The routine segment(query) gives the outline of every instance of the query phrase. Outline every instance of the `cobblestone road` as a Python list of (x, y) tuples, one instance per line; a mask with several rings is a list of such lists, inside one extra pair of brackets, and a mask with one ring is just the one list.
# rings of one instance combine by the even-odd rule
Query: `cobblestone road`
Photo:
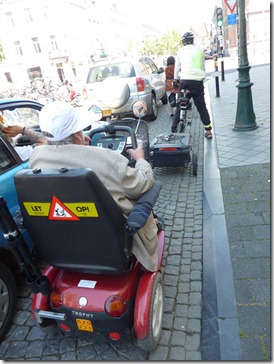
[[(198, 155), (198, 175), (194, 176), (191, 169), (191, 162), (187, 169), (179, 168), (154, 168), (155, 178), (162, 181), (163, 187), (154, 212), (164, 217), (166, 227), (165, 231), (166, 237), (163, 263), (165, 294), (163, 331), (160, 343), (153, 353), (147, 354), (140, 349), (134, 342), (110, 343), (89, 340), (65, 338), (61, 338), (54, 325), (42, 330), (33, 320), (31, 314), (31, 293), (24, 283), (23, 275), (18, 276), (19, 297), (17, 305), (17, 310), (11, 327), (5, 339), (0, 345), (0, 359), (9, 361), (34, 360), (64, 361), (71, 360), (85, 361), (90, 360), (116, 361), (127, 360), (135, 361), (148, 360), (201, 360), (200, 336), (201, 332), (202, 278), (202, 233), (203, 229), (202, 202), (203, 178), (203, 129), (195, 107), (191, 113), (192, 121), (191, 130), (193, 151)], [(167, 106), (159, 103), (159, 115), (156, 121), (149, 123), (150, 139), (157, 135), (169, 132), (171, 124), (169, 119)]]

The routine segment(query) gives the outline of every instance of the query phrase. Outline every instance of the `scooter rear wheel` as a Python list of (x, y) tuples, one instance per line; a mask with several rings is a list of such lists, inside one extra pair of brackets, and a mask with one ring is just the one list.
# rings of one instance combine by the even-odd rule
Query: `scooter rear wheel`
[(161, 273), (157, 271), (153, 285), (152, 293), (151, 298), (150, 304), (149, 323), (149, 327), (147, 336), (143, 339), (139, 339), (138, 342), (139, 347), (146, 352), (150, 352), (154, 350), (159, 343), (162, 331), (164, 307), (163, 308), (164, 299), (163, 277)]

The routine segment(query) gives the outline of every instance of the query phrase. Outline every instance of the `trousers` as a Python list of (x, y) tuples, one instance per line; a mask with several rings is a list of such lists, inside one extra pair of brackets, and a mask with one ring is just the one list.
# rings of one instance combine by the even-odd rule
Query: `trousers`
[[(200, 118), (205, 128), (205, 130), (210, 130), (212, 129), (211, 124), (211, 122), (207, 107), (205, 102), (204, 93), (204, 86), (203, 81), (189, 80), (181, 80), (180, 85), (180, 90), (184, 89), (184, 88), (189, 90), (190, 91), (187, 95), (187, 97), (191, 99), (192, 98), (200, 116)], [(176, 118), (174, 117), (173, 121), (172, 128), (176, 128), (178, 121), (179, 123), (178, 117)], [(179, 93), (179, 98), (181, 95), (181, 93)]]

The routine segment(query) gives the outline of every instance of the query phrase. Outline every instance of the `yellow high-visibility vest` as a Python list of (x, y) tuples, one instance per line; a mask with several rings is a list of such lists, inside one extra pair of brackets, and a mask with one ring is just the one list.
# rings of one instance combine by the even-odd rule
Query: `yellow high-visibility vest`
[(179, 50), (176, 58), (175, 65), (175, 69), (174, 78), (178, 78), (178, 74), (180, 77), (180, 79), (201, 81), (205, 78), (204, 65), (204, 54), (202, 50), (197, 47), (193, 45), (186, 45)]

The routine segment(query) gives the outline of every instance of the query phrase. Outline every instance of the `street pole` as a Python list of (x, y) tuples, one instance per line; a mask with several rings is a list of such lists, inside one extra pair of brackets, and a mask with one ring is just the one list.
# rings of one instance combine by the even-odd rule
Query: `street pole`
[(255, 129), (258, 127), (256, 123), (256, 117), (253, 109), (253, 105), (251, 87), (254, 84), (250, 82), (250, 78), (249, 74), (250, 68), (247, 55), (246, 28), (245, 9), (245, 0), (238, 0), (239, 18), (239, 25), (240, 29), (239, 36), (239, 68), (237, 68), (239, 77), (239, 83), (236, 87), (238, 88), (238, 93), (237, 108), (235, 124), (234, 123), (233, 129), (237, 131), (247, 131)]

